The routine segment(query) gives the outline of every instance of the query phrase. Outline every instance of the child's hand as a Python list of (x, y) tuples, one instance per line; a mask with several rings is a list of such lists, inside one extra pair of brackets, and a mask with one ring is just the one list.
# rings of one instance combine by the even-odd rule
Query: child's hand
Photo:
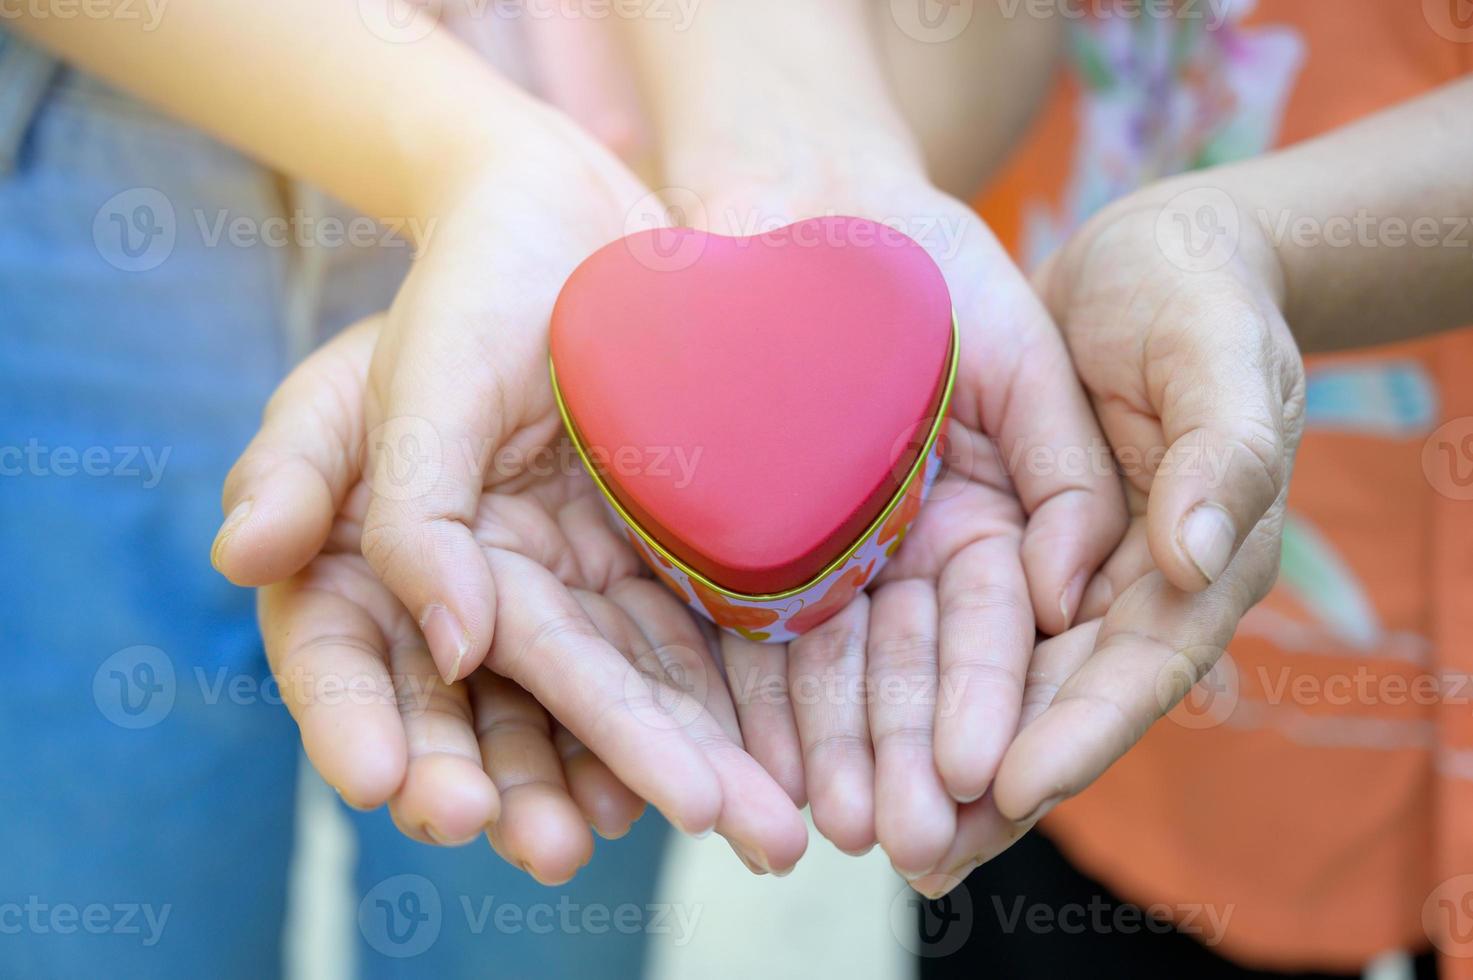
[[(284, 538), (305, 523), (321, 520), (326, 540), (301, 572), (261, 590), (260, 615), (267, 653), (312, 763), (349, 803), (363, 808), (387, 803), (400, 829), (417, 840), (459, 843), (485, 830), (499, 853), (547, 883), (570, 878), (591, 852), (588, 824), (607, 838), (621, 835), (644, 807), (627, 783), (680, 819), (713, 823), (754, 868), (784, 870), (799, 858), (807, 838), (797, 810), (761, 768), (743, 752), (732, 706), (705, 637), (681, 602), (640, 573), (644, 568), (603, 518), (601, 498), (591, 481), (576, 469), (482, 493), (466, 526), (479, 560), (503, 582), (492, 665), (448, 686), (438, 674), (418, 625), (360, 554), (363, 521), (383, 477), (358, 472), (368, 366), (383, 320), (375, 317), (344, 332), (301, 365), (274, 396), (261, 431), (232, 472), (227, 496), (253, 496), (263, 509), (262, 522), (228, 542), (236, 565), (273, 562), (302, 544)], [(714, 790), (716, 814), (686, 816)], [(304, 493), (307, 504), (292, 506), (295, 493)]]
[[(227, 480), (224, 508), (231, 515), (248, 500), (244, 516), (228, 520), (213, 554), (218, 567), (237, 583), (262, 585), (298, 576), (268, 592), (262, 618), (278, 659), (308, 664), (309, 677), (349, 672), (379, 683), (386, 672), (424, 679), (433, 668), (450, 683), (441, 730), (387, 710), (326, 709), (304, 734), (309, 756), (357, 804), (400, 801), (438, 767), (471, 785), (468, 765), (445, 763), (443, 734), (475, 762), (464, 684), (483, 663), (531, 696), (494, 689), (530, 711), (533, 697), (627, 785), (687, 832), (720, 831), (757, 866), (782, 870), (794, 864), (807, 842), (802, 818), (786, 795), (742, 749), (724, 687), (688, 610), (648, 582), (632, 582), (641, 566), (629, 547), (609, 529), (598, 494), (566, 443), (548, 377), (546, 332), (554, 300), (571, 268), (598, 247), (618, 237), (643, 188), (611, 158), (572, 137), (543, 156), (526, 150), (508, 167), (489, 167), (449, 199), (407, 281), (381, 324), (323, 350), (282, 386), (260, 433)], [(651, 679), (678, 667), (697, 688), (695, 700)], [(400, 820), (409, 829), (433, 822), (426, 788), (422, 810)], [(371, 726), (375, 744), (399, 746), (376, 759), (364, 758)], [(512, 807), (493, 757), (487, 765), (503, 793), (504, 822)]]
[(1115, 205), (1090, 222), (1040, 274), (1039, 288), (1068, 340), (1072, 356), (1127, 479), (1133, 521), (1125, 539), (1086, 592), (1081, 618), (1105, 617), (1040, 646), (1029, 669), (1039, 688), (1025, 723), (1001, 763), (992, 793), (1001, 819), (978, 823), (970, 836), (964, 829), (947, 861), (950, 873), (917, 884), (933, 894), (951, 888), (1059, 801), (1080, 792), (1138, 740), (1220, 658), (1242, 615), (1269, 591), (1277, 572), (1287, 483), (1302, 424), (1304, 377), (1298, 350), (1278, 309), (1279, 269), (1271, 247), (1246, 224), (1232, 242), (1195, 241), (1196, 253), (1181, 249), (1178, 216), (1195, 223), (1205, 198), (1188, 177), (1149, 189)]

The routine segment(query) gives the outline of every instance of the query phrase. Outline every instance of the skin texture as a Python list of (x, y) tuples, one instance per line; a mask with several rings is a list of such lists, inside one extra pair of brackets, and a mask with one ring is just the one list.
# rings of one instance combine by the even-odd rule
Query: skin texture
[[(630, 807), (614, 777), (689, 833), (723, 832), (754, 867), (789, 868), (806, 846), (806, 830), (792, 801), (743, 750), (734, 728), (720, 728), (720, 676), (690, 615), (675, 602), (651, 603), (635, 618), (622, 610), (636, 599), (620, 588), (638, 566), (625, 544), (599, 528), (590, 487), (576, 469), (533, 465), (563, 445), (546, 373), (546, 323), (558, 289), (578, 260), (621, 233), (648, 193), (618, 161), (559, 114), (505, 83), (442, 28), (428, 22), (417, 41), (387, 39), (351, 4), (264, 3), (203, 2), (170, 13), (150, 32), (122, 19), (21, 17), (15, 26), (70, 60), (369, 212), (420, 229), (418, 259), (393, 306), (377, 323), (328, 348), (285, 383), (223, 491), (224, 522), (211, 554), (217, 568), (238, 584), (264, 586), (261, 615), (274, 663), (307, 675), (306, 692), (358, 677), (370, 691), (387, 690), (384, 674), (423, 689), (432, 664), (444, 686), (417, 715), (402, 715), (390, 703), (309, 697), (295, 706), (313, 763), (355, 805), (390, 803), (406, 833), (454, 842), (488, 825), (494, 841), (546, 879), (561, 879), (584, 858), (586, 831), (535, 833), (536, 819), (508, 821), (514, 795), (570, 816), (566, 794), (588, 805), (582, 815), (614, 833)], [(469, 679), (484, 664), (523, 689), (607, 767), (558, 791), (541, 724), (556, 748), (574, 746), (508, 685)], [(662, 654), (690, 660), (682, 672), (698, 700), (665, 684)], [(494, 749), (505, 744), (537, 747), (508, 770)], [(486, 778), (474, 776), (478, 729), (481, 755)], [(524, 739), (497, 739), (511, 725)]]
[[(575, 469), (484, 491), (464, 524), (480, 559), (503, 586), (505, 608), (486, 666), (451, 684), (439, 676), (414, 619), (361, 553), (362, 523), (372, 506), (374, 475), (360, 472), (352, 447), (361, 446), (370, 359), (384, 322), (377, 317), (343, 333), (297, 369), (274, 397), (261, 430), (231, 474), (232, 489), (276, 493), (288, 488), (283, 473), (326, 481), (330, 502), (310, 516), (328, 523), (327, 538), (301, 571), (261, 590), (260, 617), (268, 653), (313, 765), (355, 807), (388, 805), (403, 832), (426, 842), (460, 843), (484, 830), (500, 854), (546, 883), (569, 879), (592, 853), (588, 825), (607, 838), (621, 836), (650, 799), (678, 824), (696, 832), (715, 826), (754, 869), (782, 871), (792, 866), (806, 845), (806, 831), (792, 801), (746, 752), (708, 639), (679, 601), (640, 572), (629, 546), (602, 520), (598, 492), (586, 475)], [(556, 683), (539, 704), (526, 690)], [(343, 689), (360, 695), (329, 697)]]
[(749, 750), (800, 800), (807, 799), (817, 828), (845, 852), (863, 852), (878, 842), (908, 877), (932, 872), (977, 821), (1003, 824), (988, 791), (1022, 714), (1036, 632), (1061, 633), (1076, 619), (1086, 584), (1120, 539), (1127, 518), (1119, 481), (1110, 467), (1057, 466), (1075, 446), (1108, 454), (1061, 337), (1028, 283), (970, 208), (933, 187), (878, 66), (877, 26), (864, 5), (836, 2), (801, 5), (760, 2), (740, 13), (710, 9), (687, 33), (637, 23), (634, 37), (663, 159), (666, 193), (686, 221), (728, 234), (749, 234), (815, 214), (840, 213), (894, 222), (931, 251), (947, 280), (960, 325), (962, 357), (947, 432), (947, 471), (906, 541), (871, 593), (781, 653), (740, 639), (722, 638), (723, 654)]
[[(1274, 584), (1287, 483), (1302, 427), (1304, 380), (1294, 334), (1316, 349), (1408, 336), (1473, 320), (1463, 252), (1404, 249), (1387, 262), (1371, 246), (1349, 252), (1287, 247), (1267, 236), (1259, 214), (1354, 214), (1363, 182), (1322, 180), (1352, 160), (1368, 177), (1382, 215), (1467, 214), (1465, 116), (1473, 87), (1465, 82), (1299, 149), (1150, 187), (1098, 215), (1041, 273), (1034, 285), (1058, 328), (1124, 477), (1130, 519), (1125, 534), (1073, 608), (1066, 597), (1061, 617), (1046, 608), (1048, 574), (1028, 562), (1039, 516), (987, 399), (1010, 389), (1008, 371), (964, 366), (952, 445), (975, 448), (958, 461), (877, 590), (828, 627), (791, 645), (785, 686), (770, 653), (751, 652), (752, 669), (791, 701), (794, 726), (773, 723), (781, 706), (765, 703), (759, 719), (772, 730), (751, 748), (775, 772), (792, 772), (801, 758), (816, 824), (844, 849), (863, 849), (875, 836), (920, 891), (939, 895), (1012, 842), (1061, 800), (1084, 789), (1212, 668), (1244, 613)], [(865, 35), (865, 7), (836, 0), (800, 8), (761, 4), (766, 33), (710, 17), (680, 39), (645, 28), (640, 40), (669, 186), (685, 201), (693, 192), (714, 224), (735, 216), (798, 215), (827, 208), (886, 216), (918, 228), (949, 212), (922, 177), (917, 145), (901, 134)], [(1049, 344), (1017, 326), (1023, 306), (1009, 304), (1008, 270), (985, 233), (964, 225), (963, 247), (943, 262), (965, 325), (970, 292), (985, 282), (985, 324), (1007, 323), (1008, 342), (972, 337), (991, 357), (1021, 346), (1037, 380), (1048, 376)], [(795, 694), (813, 671), (880, 682), (898, 663), (918, 687), (940, 678), (933, 710), (856, 687), (816, 710)], [(1219, 223), (1239, 212), (1231, 247), (1203, 264), (1170, 243), (1173, 220), (1199, 220), (1204, 191)], [(1088, 450), (1070, 410), (1053, 414), (1037, 402), (1046, 384), (1026, 384), (1030, 423)], [(1101, 526), (1081, 509), (1046, 553), (1081, 545), (1080, 529)], [(974, 681), (968, 694), (948, 703), (948, 669)], [(1074, 487), (1075, 504), (1103, 502), (1099, 488)], [(774, 79), (802, 98), (776, 99), (763, 80)], [(1024, 653), (1034, 626), (1055, 637)], [(756, 132), (766, 140), (723, 141), (722, 134)], [(1018, 599), (1026, 576), (1033, 616)], [(1012, 555), (1021, 534), (1023, 575)]]
[[(839, 212), (898, 222), (930, 249), (947, 276), (965, 336), (945, 479), (876, 589), (785, 651), (709, 634), (645, 577), (626, 545), (596, 520), (589, 484), (574, 470), (535, 471), (528, 461), (562, 446), (545, 374), (546, 317), (566, 272), (650, 205), (645, 187), (564, 118), (518, 93), (444, 36), (388, 45), (340, 5), (254, 4), (194, 3), (145, 35), (118, 19), (20, 20), (16, 26), (91, 70), (382, 217), (434, 219), (413, 272), (390, 312), (334, 341), (286, 382), (227, 485), (215, 563), (237, 583), (262, 585), (262, 633), (313, 762), (352, 804), (388, 803), (406, 834), (451, 843), (486, 830), (501, 853), (546, 881), (564, 880), (588, 857), (587, 824), (617, 835), (647, 799), (688, 832), (718, 829), (754, 871), (790, 868), (807, 840), (795, 804), (810, 802), (819, 830), (849, 852), (879, 844), (924, 893), (942, 892), (1100, 774), (1216, 661), (1243, 612), (1273, 584), (1285, 492), (1302, 419), (1303, 375), (1290, 325), (1315, 347), (1389, 338), (1384, 324), (1417, 333), (1471, 318), (1462, 270), (1447, 253), (1284, 248), (1247, 220), (1230, 257), (1210, 269), (1174, 261), (1157, 232), (1180, 194), (1209, 186), (1241, 210), (1300, 208), (1322, 218), (1360, 203), (1335, 197), (1317, 176), (1353, 158), (1388, 214), (1466, 213), (1466, 82), (1295, 152), (1150, 188), (1100, 214), (1029, 287), (970, 209), (935, 188), (882, 68), (872, 7), (849, 0), (711, 6), (678, 38), (657, 25), (631, 24), (670, 203), (691, 223), (741, 235), (812, 214)], [(1101, 427), (1125, 470), (1063, 465), (1070, 452), (1101, 449)], [(321, 698), (322, 679), (356, 681), (378, 698)], [(399, 482), (407, 450), (420, 467)]]

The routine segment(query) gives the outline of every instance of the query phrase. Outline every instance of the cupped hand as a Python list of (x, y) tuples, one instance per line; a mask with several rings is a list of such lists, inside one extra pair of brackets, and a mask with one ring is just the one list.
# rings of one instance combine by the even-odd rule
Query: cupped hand
[(816, 827), (845, 851), (861, 852), (880, 842), (899, 871), (914, 878), (934, 870), (968, 826), (995, 813), (988, 790), (1020, 720), (1037, 631), (1061, 633), (1076, 620), (1087, 583), (1119, 541), (1127, 519), (1119, 481), (1059, 333), (1033, 290), (974, 212), (913, 174), (884, 173), (796, 189), (781, 182), (721, 190), (696, 209), (717, 232), (748, 233), (817, 214), (844, 213), (878, 220), (911, 234), (937, 260), (952, 294), (962, 340), (957, 380), (944, 436), (947, 465), (926, 506), (872, 590), (827, 623), (781, 650), (723, 636), (723, 657), (748, 748), (798, 800), (808, 800)]
[[(648, 600), (636, 557), (606, 523), (597, 494), (564, 439), (548, 378), (546, 333), (552, 306), (569, 271), (596, 248), (618, 237), (644, 191), (620, 164), (582, 144), (578, 152), (523, 153), (511, 172), (488, 168), (447, 200), (389, 314), (313, 357), (274, 397), (260, 433), (230, 474), (223, 497), (227, 518), (213, 552), (217, 566), (237, 584), (259, 585), (291, 579), (264, 602), (279, 651), (379, 674), (369, 660), (409, 646), (455, 691), (483, 664), (520, 687), (639, 796), (693, 835), (717, 829), (759, 867), (790, 868), (805, 847), (806, 832), (794, 805), (742, 749), (734, 721), (721, 725), (725, 690), (704, 638), (679, 602)], [(408, 769), (393, 752), (370, 761), (338, 713), (325, 713), (319, 737), (303, 729), (310, 757), (347, 796), (353, 778), (380, 765), (355, 803), (373, 805), (414, 784), (413, 726), (376, 714), (380, 740), (410, 739)], [(657, 683), (673, 659), (698, 697)], [(354, 568), (328, 577), (323, 565)]]
[[(1279, 310), (1282, 283), (1273, 250), (1253, 224), (1226, 213), (1230, 200), (1206, 172), (1152, 187), (1097, 215), (1040, 273), (1038, 286), (1061, 328), (1126, 481), (1132, 520), (1126, 536), (1084, 594), (1080, 619), (1104, 617), (1039, 646), (1026, 719), (998, 769), (987, 818), (960, 836), (942, 865), (950, 871), (917, 883), (933, 895), (954, 886), (970, 869), (998, 852), (1058, 803), (1086, 788), (1217, 663), (1244, 613), (1267, 593), (1276, 578), (1288, 480), (1301, 433), (1305, 391), (1301, 357)], [(1235, 232), (1216, 242), (1200, 232)]]

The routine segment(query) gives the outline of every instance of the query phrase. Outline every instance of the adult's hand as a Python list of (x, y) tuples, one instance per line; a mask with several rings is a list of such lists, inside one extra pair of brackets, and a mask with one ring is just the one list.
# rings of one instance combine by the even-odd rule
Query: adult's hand
[(1086, 591), (1080, 616), (1092, 622), (1040, 647), (1028, 717), (1002, 760), (987, 809), (961, 833), (937, 874), (916, 884), (932, 895), (953, 887), (976, 865), (996, 854), (1060, 801), (1085, 789), (1217, 663), (1244, 613), (1267, 593), (1276, 578), (1288, 481), (1302, 428), (1304, 380), (1301, 358), (1280, 310), (1283, 288), (1276, 254), (1255, 223), (1237, 220), (1237, 207), (1211, 171), (1156, 185), (1112, 206), (1089, 223), (1039, 274), (1038, 287), (1058, 322), (1126, 480), (1132, 522), (1124, 540)]

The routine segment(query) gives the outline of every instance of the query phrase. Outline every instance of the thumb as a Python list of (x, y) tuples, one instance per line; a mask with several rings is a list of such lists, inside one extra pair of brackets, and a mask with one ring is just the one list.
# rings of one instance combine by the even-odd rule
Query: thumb
[(1181, 308), (1179, 326), (1164, 344), (1160, 362), (1146, 370), (1161, 379), (1159, 386), (1146, 386), (1159, 417), (1165, 452), (1151, 482), (1147, 510), (1147, 537), (1153, 559), (1171, 584), (1188, 591), (1198, 591), (1220, 578), (1244, 541), (1286, 489), (1300, 433), (1303, 398), (1303, 370), (1296, 347), (1276, 309), (1245, 296), (1239, 283), (1225, 289), (1199, 292)]
[(222, 511), (226, 516), (210, 550), (212, 565), (237, 586), (263, 586), (284, 580), (297, 572), (321, 552), (343, 500), (359, 477), (357, 449), (363, 438), (367, 367), (382, 319), (376, 315), (346, 329), (300, 364), (273, 394), (264, 411), (261, 427), (228, 474), (222, 494)]

